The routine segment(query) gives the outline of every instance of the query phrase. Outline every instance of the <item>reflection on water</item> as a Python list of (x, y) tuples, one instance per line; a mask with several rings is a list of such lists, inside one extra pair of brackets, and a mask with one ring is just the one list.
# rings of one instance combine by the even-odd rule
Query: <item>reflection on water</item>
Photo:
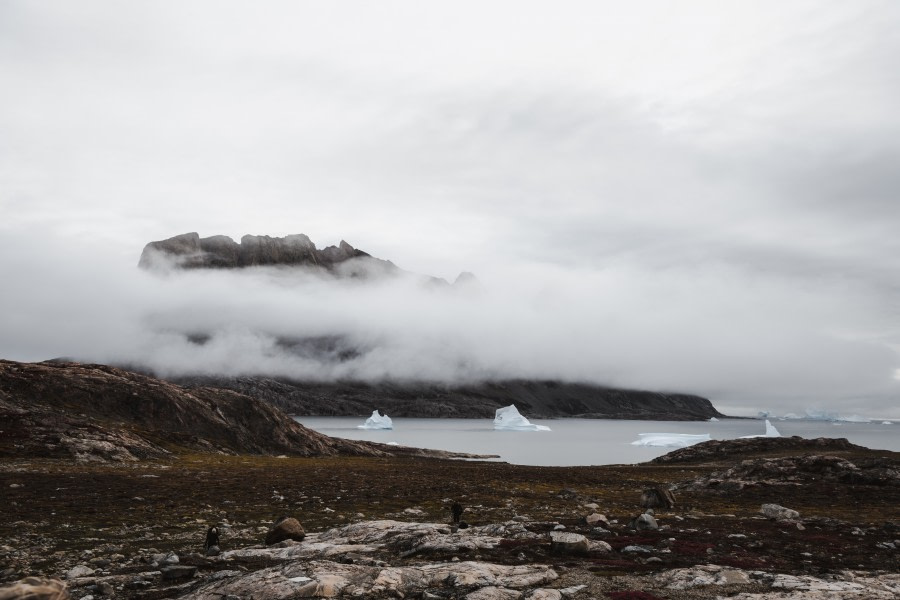
[[(324, 434), (345, 439), (375, 441), (385, 443), (395, 442), (401, 445), (480, 454), (496, 454), (508, 463), (547, 466), (564, 466), (614, 464), (631, 464), (646, 461), (666, 453), (670, 448), (631, 445), (643, 433), (709, 434), (712, 439), (729, 439), (765, 433), (765, 423), (759, 420), (723, 419), (717, 422), (690, 422), (566, 419), (537, 421), (532, 419), (533, 423), (549, 426), (552, 431), (494, 431), (492, 419), (433, 419), (393, 418), (394, 430), (366, 430), (356, 428), (365, 421), (365, 417), (295, 417), (298, 422)], [(839, 423), (787, 420), (774, 422), (783, 436), (797, 435), (806, 438), (829, 437), (844, 437), (857, 444), (872, 448), (900, 451), (900, 424), (890, 425), (871, 423)]]

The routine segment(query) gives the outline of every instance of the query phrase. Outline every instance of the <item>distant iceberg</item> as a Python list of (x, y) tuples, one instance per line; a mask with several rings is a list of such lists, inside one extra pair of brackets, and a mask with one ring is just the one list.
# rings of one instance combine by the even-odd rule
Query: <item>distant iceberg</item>
[(525, 431), (551, 431), (549, 427), (530, 423), (529, 420), (520, 414), (514, 405), (500, 408), (496, 410), (494, 422), (494, 430)]
[(635, 445), (653, 447), (684, 448), (699, 443), (712, 440), (709, 434), (688, 434), (666, 433), (639, 433), (640, 438), (630, 444)]
[(719, 419), (715, 417), (711, 417), (707, 420), (710, 422), (719, 422)]
[(742, 436), (738, 439), (764, 438), (781, 437), (781, 435), (776, 428), (772, 425), (768, 419), (765, 419), (765, 434), (755, 435)]
[(813, 408), (809, 408), (805, 410), (806, 418), (810, 420), (838, 422), (865, 423), (871, 422), (871, 419), (857, 415), (843, 416), (837, 413), (833, 413), (822, 409)]
[(893, 423), (892, 421), (888, 421), (886, 420), (882, 422), (882, 425), (892, 425)]
[(366, 420), (364, 424), (356, 427), (358, 428), (372, 430), (392, 430), (393, 426), (391, 418), (386, 415), (381, 415), (379, 410), (375, 410), (370, 417)]

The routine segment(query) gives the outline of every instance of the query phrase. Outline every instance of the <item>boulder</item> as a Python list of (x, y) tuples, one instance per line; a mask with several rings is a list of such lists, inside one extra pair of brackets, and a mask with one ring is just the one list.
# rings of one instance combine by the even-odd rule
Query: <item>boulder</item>
[(760, 512), (768, 518), (780, 521), (787, 520), (793, 520), (799, 518), (800, 514), (796, 511), (777, 504), (762, 504)]
[(675, 497), (671, 490), (664, 488), (656, 487), (658, 488), (649, 488), (644, 490), (641, 495), (640, 502), (641, 507), (646, 508), (662, 508), (667, 510), (672, 509), (675, 505)]
[(265, 539), (265, 544), (269, 546), (285, 540), (289, 540), (302, 541), (305, 537), (305, 530), (297, 519), (291, 517), (283, 516), (276, 521), (268, 532)]
[(551, 551), (561, 553), (587, 553), (590, 549), (590, 543), (584, 535), (573, 533), (558, 531), (550, 531)]

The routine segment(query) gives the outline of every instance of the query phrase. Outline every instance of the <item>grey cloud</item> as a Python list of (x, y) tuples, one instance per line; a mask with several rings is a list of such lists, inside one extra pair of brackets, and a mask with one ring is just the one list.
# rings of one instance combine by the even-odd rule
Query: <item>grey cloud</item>
[[(696, 391), (727, 405), (821, 404), (860, 412), (896, 409), (898, 253), (897, 98), (898, 10), (893, 3), (755, 4), (751, 8), (708, 3), (666, 13), (663, 2), (648, 12), (567, 4), (543, 20), (541, 7), (517, 4), (514, 26), (507, 7), (477, 7), (481, 19), (441, 7), (441, 20), (416, 7), (390, 16), (360, 3), (355, 21), (340, 21), (338, 11), (286, 3), (266, 5), (252, 15), (211, 4), (145, 5), (10, 2), (0, 7), (0, 67), (11, 91), (0, 96), (0, 275), (14, 292), (1, 299), (0, 354), (36, 360), (63, 354), (108, 361), (147, 361), (162, 371), (244, 369), (327, 377), (423, 377), (457, 379), (500, 376), (560, 377), (621, 385)], [(206, 234), (308, 234), (318, 242), (342, 239), (410, 270), (452, 278), (461, 270), (475, 270), (488, 289), (481, 298), (441, 297), (408, 285), (358, 287), (260, 272), (156, 279), (133, 269), (142, 243), (199, 228)], [(341, 336), (366, 352), (335, 364), (288, 353), (278, 336)], [(201, 324), (215, 333), (202, 348), (180, 333)], [(715, 32), (693, 22), (700, 13), (714, 19)]]

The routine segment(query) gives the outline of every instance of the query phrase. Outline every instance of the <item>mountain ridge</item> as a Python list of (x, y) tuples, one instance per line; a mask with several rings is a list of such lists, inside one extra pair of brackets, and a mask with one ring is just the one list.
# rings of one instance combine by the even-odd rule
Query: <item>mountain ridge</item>
[(402, 381), (363, 382), (358, 381), (317, 382), (265, 377), (228, 377), (196, 376), (171, 379), (186, 387), (215, 387), (233, 390), (271, 403), (287, 413), (297, 416), (366, 416), (377, 407), (393, 417), (432, 418), (492, 418), (497, 408), (514, 404), (529, 418), (584, 418), (652, 420), (702, 420), (725, 417), (712, 404), (710, 400), (696, 395), (610, 388), (596, 385), (549, 380), (503, 380), (464, 384), (445, 384), (430, 382)]

